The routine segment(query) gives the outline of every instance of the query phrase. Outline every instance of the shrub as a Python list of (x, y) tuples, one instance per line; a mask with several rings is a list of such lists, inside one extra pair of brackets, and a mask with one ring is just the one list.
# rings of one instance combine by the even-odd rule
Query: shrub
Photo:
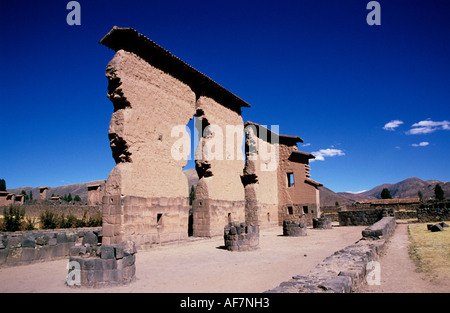
[(85, 210), (81, 219), (77, 218), (70, 212), (66, 217), (64, 213), (59, 214), (54, 212), (47, 208), (40, 216), (40, 228), (43, 229), (68, 228), (93, 227), (97, 227), (102, 225), (102, 216), (101, 211), (96, 212), (92, 217), (88, 217), (88, 212)]
[(60, 218), (59, 227), (60, 228), (72, 228), (76, 227), (77, 219), (72, 213), (69, 213), (67, 217), (67, 219), (64, 215), (64, 213), (63, 212)]
[(26, 219), (23, 224), (23, 230), (30, 231), (30, 230), (34, 230), (36, 229), (35, 226), (34, 226), (36, 222), (35, 218), (31, 219), (32, 218), (26, 218)]
[(25, 209), (18, 206), (10, 205), (8, 209), (4, 207), (3, 214), (3, 221), (1, 227), (2, 231), (17, 231), (21, 230), (22, 223), (24, 219), (25, 215)]
[(44, 212), (41, 213), (40, 218), (40, 228), (43, 229), (54, 229), (58, 227), (59, 226), (57, 214), (53, 212), (47, 208)]
[(102, 225), (102, 214), (100, 212), (96, 212), (96, 214), (88, 219), (86, 225), (88, 227), (97, 227)]

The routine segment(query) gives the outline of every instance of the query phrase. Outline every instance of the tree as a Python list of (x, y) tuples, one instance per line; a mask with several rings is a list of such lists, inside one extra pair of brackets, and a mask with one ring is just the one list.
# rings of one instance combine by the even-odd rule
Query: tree
[(335, 207), (339, 207), (340, 206), (338, 201), (335, 201)]
[(73, 200), (77, 202), (80, 202), (81, 200), (81, 199), (79, 195), (75, 195)]
[(29, 192), (28, 198), (29, 196), (29, 198), (30, 203), (33, 199), (33, 194), (31, 190)]
[(67, 197), (67, 202), (71, 202), (73, 200), (72, 197), (71, 193), (69, 192), (68, 196)]
[(6, 183), (4, 179), (0, 179), (0, 191), (7, 191), (6, 187)]
[(381, 193), (381, 198), (384, 199), (392, 199), (392, 196), (389, 190), (390, 189), (384, 188)]
[(434, 191), (435, 192), (435, 196), (436, 200), (441, 201), (443, 201), (445, 199), (444, 192), (441, 186), (439, 185), (441, 184), (436, 184)]
[(195, 188), (192, 184), (189, 196), (189, 205), (192, 205), (192, 203), (195, 198)]
[(423, 201), (423, 195), (421, 191), (419, 189), (418, 194), (420, 201)]
[(21, 193), (24, 197), (24, 201), (28, 201), (29, 199), (29, 197), (24, 189), (23, 191), (22, 189)]

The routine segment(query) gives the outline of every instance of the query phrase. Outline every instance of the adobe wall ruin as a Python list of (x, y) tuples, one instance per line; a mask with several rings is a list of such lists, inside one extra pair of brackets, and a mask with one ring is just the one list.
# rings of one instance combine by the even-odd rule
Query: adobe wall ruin
[[(244, 167), (244, 158), (242, 154), (243, 122), (240, 111), (233, 110), (206, 96), (200, 96), (196, 103), (197, 117), (203, 121), (202, 136), (195, 152), (196, 160), (196, 167), (199, 178), (193, 204), (193, 236), (214, 236), (223, 235), (223, 226), (232, 221), (244, 221), (245, 199), (244, 189), (241, 182), (241, 177)], [(227, 136), (227, 131), (234, 133), (234, 129), (237, 136)]]
[[(245, 158), (228, 160), (226, 148), (220, 153), (216, 153), (218, 148), (215, 143), (221, 130), (225, 134), (227, 125), (241, 126), (243, 139), (243, 123), (239, 108), (249, 105), (148, 39), (132, 29), (114, 27), (100, 42), (116, 51), (114, 58), (108, 63), (106, 74), (109, 82), (108, 95), (114, 106), (109, 131), (110, 144), (116, 164), (106, 182), (103, 200), (103, 216), (104, 238), (106, 244), (118, 243), (124, 240), (134, 240), (137, 245), (187, 239), (189, 211), (188, 192), (188, 182), (182, 170), (187, 163), (187, 155), (180, 143), (180, 137), (187, 137), (185, 127), (194, 116), (203, 121), (210, 133), (203, 132), (199, 144), (200, 156), (196, 163), (199, 181), (193, 206), (194, 223), (192, 232), (196, 236), (213, 236), (222, 234), (224, 225), (228, 223), (228, 219), (239, 220), (244, 218), (244, 189), (240, 181)], [(236, 140), (234, 147), (237, 152), (241, 151), (242, 141)]]
[[(244, 135), (244, 125), (240, 109), (250, 105), (133, 29), (115, 27), (99, 42), (115, 51), (115, 55), (105, 68), (108, 81), (108, 96), (114, 107), (108, 134), (113, 157), (116, 163), (106, 182), (102, 199), (103, 213), (103, 241), (107, 245), (133, 240), (138, 247), (154, 243), (186, 240), (190, 228), (193, 235), (207, 237), (223, 235), (224, 226), (232, 222), (241, 222), (262, 227), (280, 225), (287, 214), (280, 214), (280, 209), (286, 211), (288, 206), (301, 208), (295, 215), (304, 217), (310, 222), (319, 210), (317, 183), (308, 179), (308, 160), (312, 155), (297, 152), (298, 137), (275, 135), (282, 137), (284, 146), (263, 139), (257, 134), (247, 133), (246, 143), (247, 148), (253, 145), (272, 151), (283, 151), (282, 161), (278, 162), (278, 155), (270, 161), (245, 159), (242, 150)], [(188, 181), (182, 170), (187, 163), (186, 145), (190, 150), (190, 137), (185, 127), (193, 117), (200, 136), (194, 155), (199, 180), (192, 206), (192, 226), (189, 218)], [(286, 191), (285, 180), (287, 170), (294, 171), (298, 183), (294, 189)], [(296, 157), (292, 154), (296, 152), (300, 154)], [(254, 156), (261, 157), (258, 151)]]
[(245, 140), (246, 162), (242, 181), (245, 187), (246, 209), (246, 222), (258, 225), (262, 228), (278, 225), (278, 173), (277, 171), (279, 159), (278, 150), (278, 135), (269, 130), (264, 126), (251, 122), (246, 122), (245, 126), (246, 142)]
[(280, 135), (279, 152), (278, 183), (278, 199), (279, 213), (278, 220), (281, 227), (284, 220), (304, 222), (312, 226), (312, 219), (320, 216), (320, 205), (319, 192), (318, 188), (321, 184), (310, 179), (309, 170), (309, 159), (316, 158), (311, 154), (298, 151), (297, 142), (304, 142), (301, 138), (292, 136)]
[(100, 184), (96, 184), (92, 185), (88, 185), (87, 188), (87, 201), (88, 205), (98, 205), (102, 203), (102, 199), (104, 194), (104, 190), (102, 189)]

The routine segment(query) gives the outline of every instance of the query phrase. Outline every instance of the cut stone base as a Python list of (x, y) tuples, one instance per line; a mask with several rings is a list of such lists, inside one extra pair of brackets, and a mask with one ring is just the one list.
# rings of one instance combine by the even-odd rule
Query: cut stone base
[(330, 229), (332, 228), (331, 219), (328, 218), (324, 216), (321, 216), (323, 217), (313, 219), (313, 228), (316, 229)]
[(285, 220), (284, 222), (283, 220), (283, 235), (286, 236), (306, 236), (307, 234), (306, 229), (307, 231), (306, 223), (298, 223), (294, 221), (289, 221)]
[(233, 222), (224, 227), (224, 236), (225, 248), (230, 251), (248, 251), (255, 250), (259, 248), (259, 226), (255, 225), (248, 225), (245, 223)]
[(136, 249), (133, 241), (126, 241), (119, 244), (97, 247), (96, 251), (88, 249), (82, 249), (78, 246), (71, 248), (68, 267), (68, 274), (66, 280), (66, 285), (73, 287), (97, 287), (127, 284), (135, 280), (135, 257)]
[(132, 196), (103, 196), (103, 240), (104, 244), (108, 245), (130, 240), (134, 242), (138, 248), (162, 243), (186, 241), (188, 237), (189, 203), (187, 198), (174, 198), (158, 197), (148, 198)]

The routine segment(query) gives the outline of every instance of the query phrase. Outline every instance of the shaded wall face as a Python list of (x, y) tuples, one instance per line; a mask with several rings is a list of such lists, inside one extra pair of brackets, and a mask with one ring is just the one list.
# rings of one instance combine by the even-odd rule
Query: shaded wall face
[(197, 101), (197, 118), (203, 121), (203, 136), (200, 140), (195, 152), (196, 164), (200, 179), (197, 188), (196, 195), (196, 199), (203, 199), (207, 198), (212, 199), (234, 201), (244, 201), (244, 191), (240, 177), (242, 175), (245, 161), (242, 149), (244, 137), (243, 121), (240, 114), (221, 105), (212, 98), (201, 96)]
[(250, 125), (245, 128), (246, 136), (246, 151), (247, 155), (246, 164), (244, 171), (246, 206), (246, 222), (264, 227), (278, 224), (278, 150), (279, 146), (278, 143), (272, 143), (262, 139), (257, 136), (257, 126)]
[(105, 186), (105, 195), (128, 195), (144, 197), (187, 197), (188, 184), (185, 176), (181, 171), (187, 162), (185, 158), (176, 159), (172, 155), (172, 150), (178, 140), (183, 136), (187, 136), (185, 127), (193, 116), (195, 112), (195, 94), (190, 87), (171, 76), (154, 67), (131, 52), (119, 50), (107, 66), (106, 75), (109, 81), (108, 96), (114, 105), (114, 112), (112, 116), (108, 134), (113, 155), (116, 165), (110, 174)]
[(241, 178), (245, 162), (242, 148), (244, 136), (243, 129), (243, 121), (240, 114), (222, 105), (213, 99), (202, 95), (197, 101), (197, 111), (196, 115), (203, 127), (199, 127), (199, 133), (203, 135), (195, 151), (196, 167), (200, 178), (197, 186), (193, 208), (193, 236), (212, 236), (223, 235), (224, 226), (230, 221), (245, 221), (245, 193)]

